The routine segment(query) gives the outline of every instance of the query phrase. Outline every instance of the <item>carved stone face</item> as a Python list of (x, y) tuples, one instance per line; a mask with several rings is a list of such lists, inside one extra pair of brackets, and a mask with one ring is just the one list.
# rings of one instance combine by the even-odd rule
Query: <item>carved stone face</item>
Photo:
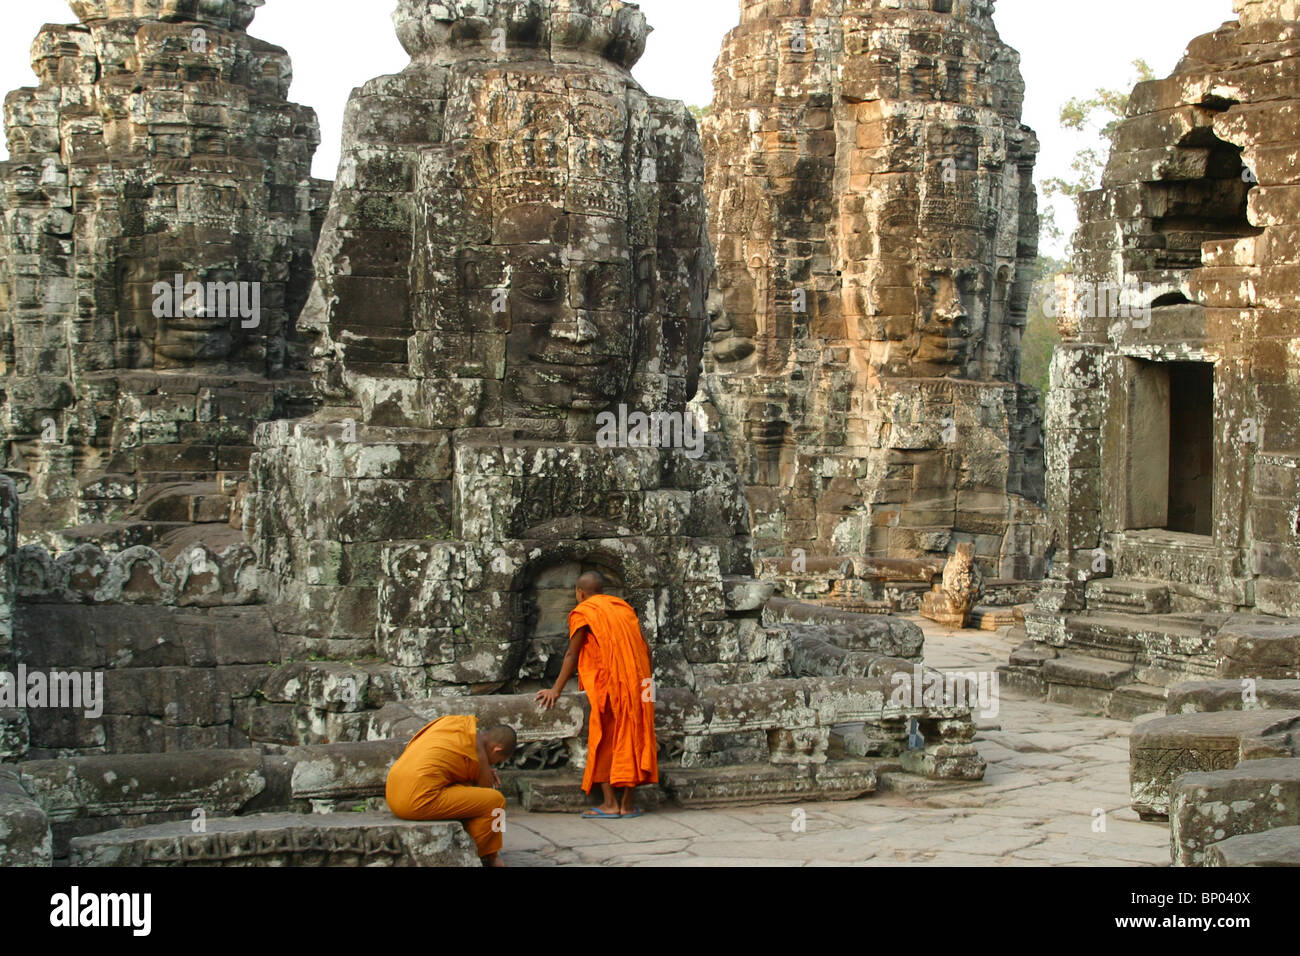
[(726, 364), (739, 361), (752, 355), (756, 350), (754, 339), (736, 328), (726, 309), (725, 298), (721, 290), (715, 286), (710, 289), (707, 302), (708, 316), (711, 330), (712, 354), (717, 362)]
[(566, 251), (540, 251), (512, 263), (507, 300), (510, 329), (507, 337), (505, 391), (506, 400), (529, 409), (596, 411), (605, 409), (624, 391), (632, 366), (634, 339), (634, 282), (630, 249), (623, 261), (599, 261), (570, 258)]
[[(260, 322), (260, 315), (253, 314), (252, 307), (261, 303), (254, 300), (252, 284), (237, 282), (232, 269), (224, 268), (188, 272), (179, 262), (134, 261), (127, 264), (121, 290), (121, 306), (140, 334), (146, 357), (151, 354), (154, 368), (181, 368), (226, 363), (246, 337), (245, 322)], [(177, 276), (181, 276), (179, 299), (176, 290)], [(251, 315), (246, 320), (240, 310)]]
[(462, 286), (468, 302), (479, 303), (474, 319), (477, 330), (505, 330), (504, 399), (522, 412), (600, 411), (607, 408), (625, 392), (634, 360), (637, 314), (649, 305), (653, 260), (646, 255), (635, 259), (622, 224), (592, 217), (564, 215), (562, 210), (530, 205), (504, 211), (506, 244), (464, 249), (459, 254)]
[(971, 324), (975, 310), (976, 280), (973, 273), (965, 270), (933, 269), (921, 284), (918, 295), (920, 312), (919, 330), (922, 334), (916, 360), (960, 370), (966, 359), (972, 331)]

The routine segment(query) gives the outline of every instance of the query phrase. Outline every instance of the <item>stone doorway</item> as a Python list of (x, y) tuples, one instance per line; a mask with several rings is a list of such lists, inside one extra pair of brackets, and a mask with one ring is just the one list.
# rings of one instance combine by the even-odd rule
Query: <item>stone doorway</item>
[[(607, 594), (626, 599), (623, 577), (607, 565), (578, 560), (570, 560), (544, 566), (523, 593), (523, 631), (528, 637), (523, 659), (514, 691), (522, 693), (550, 688), (558, 676), (568, 644), (568, 616), (575, 606), (574, 586), (579, 577), (587, 571), (600, 571), (608, 581)], [(576, 682), (569, 689), (576, 689)]]
[(1214, 522), (1214, 367), (1212, 363), (1134, 361), (1128, 401), (1129, 431), (1127, 471), (1128, 528), (1136, 530), (1157, 530), (1212, 537)]

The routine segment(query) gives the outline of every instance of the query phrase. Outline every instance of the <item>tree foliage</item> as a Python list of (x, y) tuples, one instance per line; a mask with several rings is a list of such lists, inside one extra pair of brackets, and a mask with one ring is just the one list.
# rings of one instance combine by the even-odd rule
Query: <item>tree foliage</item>
[[(1071, 163), (1070, 178), (1052, 177), (1043, 180), (1042, 190), (1049, 203), (1045, 204), (1042, 217), (1042, 234), (1056, 242), (1062, 238), (1050, 201), (1061, 196), (1075, 201), (1081, 194), (1099, 187), (1116, 131), (1123, 120), (1130, 91), (1098, 88), (1091, 97), (1070, 99), (1060, 108), (1059, 117), (1062, 128), (1096, 136), (1096, 145), (1079, 150)], [(1155, 79), (1154, 71), (1144, 59), (1132, 61), (1136, 76), (1135, 83)]]

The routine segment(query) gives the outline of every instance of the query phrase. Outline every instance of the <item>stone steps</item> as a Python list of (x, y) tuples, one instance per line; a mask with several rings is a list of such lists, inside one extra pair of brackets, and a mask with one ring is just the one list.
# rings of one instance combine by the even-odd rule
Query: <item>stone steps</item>
[(1005, 627), (1014, 626), (1017, 622), (1016, 611), (1015, 607), (1002, 607), (977, 606), (972, 611), (968, 621), (968, 628), (990, 631), (997, 631)]
[(1066, 629), (1072, 645), (1093, 654), (1131, 662), (1141, 653), (1164, 649), (1189, 654), (1204, 653), (1213, 650), (1215, 636), (1196, 618), (1176, 615), (1132, 614), (1101, 612), (1069, 617), (1066, 622)]
[(1139, 614), (1166, 614), (1172, 610), (1172, 599), (1168, 587), (1157, 582), (1112, 579), (1095, 579), (1087, 584), (1086, 592), (1088, 607), (1106, 611), (1115, 611)]
[[(898, 760), (836, 760), (812, 766), (752, 764), (707, 768), (665, 768), (661, 773), (661, 784), (638, 789), (638, 805), (645, 809), (671, 805), (689, 809), (770, 804), (810, 799), (825, 800), (850, 800), (874, 793), (878, 785), (878, 774), (882, 768), (898, 768)], [(522, 807), (527, 812), (574, 813), (593, 805), (594, 798), (582, 793), (580, 774), (521, 774), (516, 778)]]
[(1063, 654), (1056, 658), (1044, 661), (1042, 666), (1044, 676), (1048, 684), (1063, 684), (1074, 686), (1089, 687), (1112, 692), (1126, 683), (1134, 671), (1131, 664), (1075, 654)]
[(356, 866), (437, 867), (479, 867), (477, 847), (460, 822), (402, 821), (388, 813), (305, 814), (277, 813), (204, 820), (202, 833), (194, 833), (194, 820), (109, 831), (71, 840), (70, 866), (84, 867), (293, 866), (335, 867)]

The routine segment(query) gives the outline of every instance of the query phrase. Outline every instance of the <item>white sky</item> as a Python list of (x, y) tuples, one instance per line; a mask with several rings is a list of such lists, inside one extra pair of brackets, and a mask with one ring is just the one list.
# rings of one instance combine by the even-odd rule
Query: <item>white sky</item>
[[(1054, 0), (999, 0), (995, 19), (1003, 39), (1020, 51), (1027, 88), (1024, 121), (1036, 130), (1043, 145), (1038, 176), (1067, 176), (1075, 151), (1090, 142), (1058, 129), (1059, 107), (1071, 97), (1090, 95), (1097, 87), (1131, 88), (1133, 59), (1144, 57), (1161, 77), (1173, 70), (1188, 41), (1234, 17), (1231, 0), (1089, 0), (1081, 5)], [(286, 48), (293, 58), (295, 80), (290, 98), (314, 107), (320, 116), (323, 140), (315, 161), (316, 176), (333, 179), (338, 159), (342, 114), (350, 90), (375, 76), (400, 71), (409, 60), (397, 41), (390, 16), (394, 0), (268, 0), (250, 27), (253, 35)], [(739, 21), (739, 0), (640, 0), (654, 31), (635, 75), (648, 92), (702, 106), (712, 99), (712, 66), (726, 32)], [(0, 22), (0, 92), (35, 83), (28, 61), (31, 42), (43, 23), (74, 21), (66, 0), (7, 0)], [(1067, 233), (1073, 222), (1072, 211), (1062, 206), (1057, 218)]]

